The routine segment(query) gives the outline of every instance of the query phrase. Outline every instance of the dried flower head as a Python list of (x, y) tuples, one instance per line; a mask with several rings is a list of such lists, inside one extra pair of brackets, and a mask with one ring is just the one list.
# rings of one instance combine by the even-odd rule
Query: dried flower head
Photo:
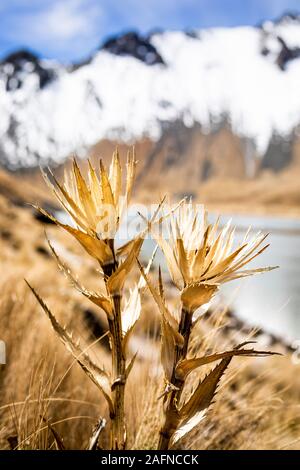
[[(102, 266), (114, 263), (113, 240), (119, 227), (123, 213), (130, 200), (136, 169), (136, 163), (134, 152), (128, 153), (125, 191), (122, 196), (122, 170), (117, 149), (113, 155), (109, 174), (100, 159), (99, 177), (91, 162), (88, 162), (88, 181), (83, 177), (76, 161), (74, 160), (71, 172), (65, 172), (63, 184), (57, 180), (53, 173), (49, 170), (50, 177), (43, 171), (44, 179), (65, 211), (69, 214), (74, 226), (70, 226), (63, 223), (43, 209), (37, 209), (75, 237), (90, 255), (98, 260)], [(125, 250), (120, 247), (119, 252), (123, 254)]]
[(229, 222), (219, 231), (219, 219), (213, 224), (209, 224), (207, 220), (207, 213), (189, 203), (184, 203), (168, 219), (166, 238), (153, 225), (152, 230), (153, 236), (164, 253), (171, 277), (175, 285), (181, 292), (181, 299), (187, 310), (192, 311), (207, 303), (218, 288), (220, 284), (236, 279), (275, 269), (271, 267), (252, 269), (242, 269), (251, 261), (263, 252), (269, 245), (262, 245), (268, 236), (258, 232), (250, 238), (250, 231), (247, 232), (242, 243), (237, 248), (233, 250), (235, 228)]

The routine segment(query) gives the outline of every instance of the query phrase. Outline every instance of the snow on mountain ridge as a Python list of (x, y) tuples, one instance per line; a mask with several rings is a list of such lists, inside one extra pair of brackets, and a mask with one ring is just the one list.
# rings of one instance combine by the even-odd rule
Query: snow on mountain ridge
[(208, 29), (189, 34), (182, 32), (164, 32), (150, 35), (149, 42), (162, 61), (149, 65), (131, 56), (125, 46), (125, 55), (103, 49), (98, 50), (90, 61), (72, 71), (61, 67), (56, 70), (56, 79), (50, 80), (43, 88), (38, 88), (33, 73), (23, 77), (22, 86), (7, 91), (6, 82), (0, 73), (0, 107), (2, 114), (0, 125), (0, 161), (14, 167), (61, 162), (73, 151), (83, 156), (88, 148), (103, 138), (132, 142), (146, 136), (154, 140), (159, 139), (166, 123), (181, 119), (188, 127), (200, 122), (204, 132), (208, 132), (226, 117), (236, 134), (254, 141), (259, 155), (265, 153), (272, 135), (288, 136), (300, 123), (300, 91), (299, 84), (300, 64), (295, 51), (300, 45), (300, 22), (294, 21), (264, 23), (261, 28), (245, 27)]

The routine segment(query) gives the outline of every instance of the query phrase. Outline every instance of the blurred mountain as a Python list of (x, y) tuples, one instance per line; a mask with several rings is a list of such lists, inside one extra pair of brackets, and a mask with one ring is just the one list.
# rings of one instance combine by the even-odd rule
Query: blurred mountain
[(217, 176), (253, 176), (263, 170), (278, 172), (300, 160), (298, 129), (300, 125), (300, 15), (286, 14), (274, 21), (267, 21), (256, 27), (217, 28), (184, 32), (156, 31), (145, 37), (133, 32), (110, 38), (84, 62), (67, 67), (38, 57), (30, 51), (23, 50), (17, 51), (4, 58), (0, 64), (0, 162), (2, 166), (15, 169), (33, 168), (41, 164), (60, 165), (74, 152), (83, 157), (101, 147), (101, 142), (122, 143), (147, 142), (140, 146), (142, 154), (138, 156), (143, 161), (141, 175), (146, 178), (150, 171), (174, 177), (180, 169), (181, 175), (196, 183)]

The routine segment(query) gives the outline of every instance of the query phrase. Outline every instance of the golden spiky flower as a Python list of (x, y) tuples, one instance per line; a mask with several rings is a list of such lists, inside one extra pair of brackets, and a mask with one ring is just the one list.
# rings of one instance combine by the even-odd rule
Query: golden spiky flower
[(229, 281), (274, 269), (270, 267), (254, 269), (245, 269), (246, 265), (264, 251), (269, 245), (264, 243), (267, 236), (260, 232), (250, 236), (250, 229), (246, 234), (243, 241), (237, 248), (233, 249), (235, 229), (231, 227), (230, 221), (219, 231), (219, 219), (213, 224), (209, 224), (207, 220), (207, 213), (186, 202), (180, 206), (177, 212), (172, 213), (167, 225), (167, 236), (160, 234), (153, 226), (152, 233), (158, 244), (164, 253), (172, 280), (181, 293), (181, 300), (190, 310), (194, 310), (208, 301), (221, 284)]
[(71, 172), (65, 172), (64, 180), (61, 184), (49, 169), (50, 177), (43, 171), (44, 179), (65, 211), (69, 214), (74, 226), (70, 226), (63, 223), (43, 209), (37, 209), (75, 237), (90, 255), (97, 259), (103, 267), (115, 261), (115, 254), (113, 248), (113, 240), (119, 227), (123, 213), (130, 200), (133, 185), (135, 177), (136, 163), (134, 152), (128, 152), (126, 181), (124, 194), (122, 196), (122, 171), (118, 151), (114, 151), (109, 174), (100, 159), (99, 176), (89, 160), (88, 165), (88, 176), (87, 181), (83, 176), (76, 161), (74, 160)]

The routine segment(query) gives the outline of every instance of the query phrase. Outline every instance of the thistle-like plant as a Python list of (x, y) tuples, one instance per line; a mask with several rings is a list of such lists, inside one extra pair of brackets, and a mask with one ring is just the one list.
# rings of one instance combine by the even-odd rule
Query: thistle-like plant
[[(207, 310), (210, 302), (219, 289), (221, 284), (232, 280), (271, 270), (275, 268), (243, 269), (246, 265), (264, 251), (269, 245), (262, 246), (267, 236), (259, 233), (251, 237), (248, 231), (241, 245), (233, 251), (234, 231), (229, 222), (222, 230), (218, 230), (219, 220), (212, 224), (207, 223), (207, 213), (189, 203), (184, 203), (168, 219), (167, 235), (157, 230), (157, 226), (152, 226), (152, 234), (164, 254), (172, 280), (179, 292), (181, 307), (179, 317), (168, 308), (165, 299), (161, 274), (159, 270), (159, 288), (154, 286), (146, 272), (140, 267), (143, 276), (161, 313), (162, 323), (161, 358), (165, 374), (164, 408), (165, 412), (165, 422), (160, 432), (159, 449), (166, 450), (199, 423), (212, 401), (220, 379), (233, 356), (264, 356), (272, 353), (243, 348), (248, 342), (236, 346), (234, 349), (202, 357), (188, 357), (190, 338), (196, 316)], [(193, 371), (199, 367), (221, 359), (218, 366), (200, 382), (188, 400), (183, 403), (181, 399), (187, 377)]]
[(122, 170), (117, 150), (113, 155), (109, 174), (100, 160), (99, 175), (89, 161), (88, 182), (83, 177), (75, 160), (71, 172), (65, 174), (64, 183), (60, 184), (51, 171), (49, 175), (43, 173), (44, 179), (72, 220), (74, 226), (64, 224), (42, 208), (36, 207), (40, 212), (71, 234), (100, 265), (100, 274), (105, 286), (105, 292), (92, 292), (80, 284), (63, 261), (62, 262), (50, 243), (50, 248), (60, 268), (79, 291), (91, 301), (106, 312), (110, 337), (112, 360), (112, 369), (109, 373), (95, 364), (73, 339), (71, 335), (62, 327), (33, 288), (33, 292), (47, 314), (55, 331), (66, 346), (76, 358), (84, 370), (100, 389), (108, 403), (111, 425), (111, 449), (122, 449), (126, 448), (126, 426), (124, 412), (124, 399), (126, 382), (136, 356), (127, 361), (127, 348), (128, 338), (140, 314), (141, 309), (140, 290), (144, 282), (142, 278), (135, 286), (128, 298), (123, 295), (125, 281), (135, 263), (143, 242), (143, 232), (117, 249), (115, 245), (115, 239), (124, 211), (129, 203), (135, 176), (136, 163), (134, 152), (128, 154), (125, 193), (122, 198)]
[[(202, 419), (214, 396), (220, 379), (233, 356), (262, 356), (274, 353), (245, 348), (247, 342), (239, 345), (231, 350), (202, 357), (189, 357), (190, 338), (196, 314), (207, 306), (224, 282), (272, 269), (268, 268), (244, 270), (244, 266), (268, 247), (261, 247), (265, 239), (264, 235), (259, 234), (250, 239), (248, 233), (240, 247), (232, 251), (234, 231), (229, 224), (219, 232), (217, 223), (210, 225), (203, 214), (189, 204), (180, 204), (166, 214), (159, 214), (163, 201), (154, 213), (150, 221), (146, 220), (145, 229), (121, 246), (116, 246), (116, 236), (131, 195), (135, 175), (136, 163), (134, 152), (128, 154), (125, 190), (122, 196), (122, 170), (117, 150), (113, 155), (109, 174), (100, 160), (99, 173), (88, 161), (88, 179), (84, 179), (76, 162), (61, 184), (50, 170), (48, 174), (43, 172), (44, 179), (72, 221), (72, 225), (67, 225), (40, 207), (35, 208), (73, 236), (100, 266), (100, 278), (104, 288), (94, 293), (80, 283), (49, 242), (50, 249), (60, 268), (75, 288), (95, 305), (104, 311), (107, 317), (111, 349), (111, 370), (107, 371), (94, 362), (88, 354), (65, 328), (64, 329), (33, 287), (29, 286), (47, 315), (56, 333), (89, 377), (101, 391), (107, 402), (111, 424), (111, 449), (126, 449), (125, 390), (128, 376), (134, 364), (135, 356), (128, 358), (128, 340), (139, 318), (141, 311), (141, 290), (147, 285), (161, 313), (161, 358), (165, 376), (164, 393), (164, 423), (159, 435), (159, 449), (167, 449), (194, 427)], [(145, 269), (137, 261), (146, 232), (150, 231), (164, 253), (171, 277), (178, 291), (181, 307), (179, 316), (167, 306), (160, 269), (158, 288), (150, 280), (149, 273), (154, 254)], [(198, 367), (215, 361), (220, 363), (197, 386), (189, 398), (183, 402), (182, 397), (188, 375)], [(124, 286), (130, 272), (137, 262), (142, 275), (126, 297)], [(158, 229), (165, 220), (168, 224), (168, 237), (164, 237)], [(101, 419), (96, 436), (92, 436), (93, 448), (104, 425)]]

